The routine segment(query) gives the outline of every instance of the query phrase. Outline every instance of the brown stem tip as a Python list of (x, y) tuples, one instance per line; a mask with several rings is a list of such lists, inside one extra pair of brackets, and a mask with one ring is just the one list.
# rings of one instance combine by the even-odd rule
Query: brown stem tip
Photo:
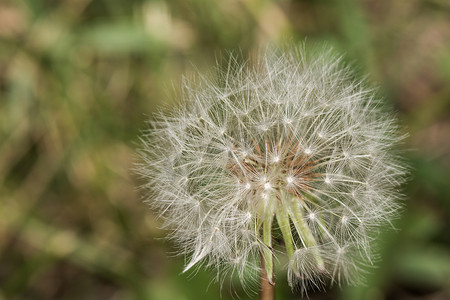
[(260, 281), (261, 287), (260, 296), (260, 300), (274, 300), (275, 298), (275, 288), (274, 290), (275, 285), (274, 280), (269, 280), (267, 273), (265, 268), (264, 257), (265, 256), (261, 255), (261, 266)]

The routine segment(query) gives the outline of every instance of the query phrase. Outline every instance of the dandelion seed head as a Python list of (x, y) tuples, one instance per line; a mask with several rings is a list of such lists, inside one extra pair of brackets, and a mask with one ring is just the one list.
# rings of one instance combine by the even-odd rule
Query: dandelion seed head
[(373, 262), (371, 244), (378, 229), (393, 218), (398, 211), (399, 187), (404, 181), (406, 170), (403, 163), (393, 149), (401, 139), (397, 134), (396, 120), (361, 82), (356, 82), (340, 60), (326, 53), (312, 57), (303, 54), (303, 49), (290, 49), (281, 54), (268, 50), (253, 67), (234, 66), (235, 61), (231, 60), (228, 68), (215, 80), (203, 79), (193, 83), (184, 82), (182, 104), (170, 112), (161, 112), (151, 123), (151, 128), (142, 139), (143, 147), (138, 171), (146, 181), (144, 186), (150, 204), (159, 211), (166, 226), (172, 230), (169, 235), (188, 258), (185, 270), (201, 264), (221, 270), (228, 266), (229, 270), (238, 274), (243, 282), (247, 282), (247, 270), (259, 271), (260, 254), (270, 248), (264, 243), (262, 224), (278, 224), (283, 230), (283, 242), (278, 244), (275, 238), (271, 247), (283, 250), (289, 256), (288, 273), (289, 285), (306, 293), (306, 288), (323, 288), (327, 283), (353, 282), (360, 275), (359, 262)]

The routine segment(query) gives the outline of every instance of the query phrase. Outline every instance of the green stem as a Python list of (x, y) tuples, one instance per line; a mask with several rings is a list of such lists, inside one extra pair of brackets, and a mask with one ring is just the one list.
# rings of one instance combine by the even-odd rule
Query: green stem
[(263, 222), (263, 241), (266, 246), (263, 250), (264, 264), (264, 268), (267, 275), (267, 279), (270, 284), (274, 286), (273, 275), (273, 262), (272, 239), (272, 230), (273, 216), (268, 216)]
[[(290, 205), (290, 209), (289, 213), (293, 221), (295, 227), (305, 247), (309, 248), (310, 247), (317, 247), (317, 242), (309, 227), (307, 223), (304, 219), (304, 215), (302, 209), (299, 204), (299, 199), (295, 197), (292, 197)], [(313, 248), (313, 254), (319, 269), (325, 269), (324, 262), (317, 248)]]
[(281, 231), (285, 243), (286, 251), (288, 255), (289, 259), (291, 257), (294, 252), (293, 240), (290, 225), (288, 213), (282, 206), (283, 205), (279, 205), (277, 206), (276, 215), (277, 221)]

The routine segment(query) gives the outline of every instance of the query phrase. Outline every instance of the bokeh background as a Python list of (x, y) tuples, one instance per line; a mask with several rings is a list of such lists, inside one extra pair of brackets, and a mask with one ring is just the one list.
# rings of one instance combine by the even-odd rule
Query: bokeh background
[[(361, 76), (368, 74), (368, 79), (396, 110), (409, 135), (403, 146), (412, 167), (411, 179), (405, 187), (405, 207), (403, 215), (396, 223), (397, 231), (391, 230), (380, 236), (381, 261), (368, 273), (366, 286), (334, 288), (326, 292), (310, 293), (311, 299), (450, 299), (450, 2), (446, 0), (278, 0), (173, 0), (169, 1), (119, 0), (1, 0), (0, 5), (0, 299), (145, 299), (166, 300), (221, 299), (256, 299), (258, 295), (247, 295), (232, 281), (225, 281), (223, 287), (212, 281), (213, 273), (201, 270), (196, 274), (181, 274), (184, 259), (173, 255), (174, 246), (162, 239), (165, 235), (154, 215), (141, 200), (137, 188), (141, 180), (131, 171), (139, 146), (138, 133), (146, 127), (145, 122), (160, 105), (172, 105), (182, 75), (211, 69), (220, 56), (229, 51), (237, 51), (245, 57), (267, 43), (299, 42), (326, 44), (343, 54)], [(281, 270), (278, 275), (277, 299), (300, 299), (300, 295), (290, 293)]]

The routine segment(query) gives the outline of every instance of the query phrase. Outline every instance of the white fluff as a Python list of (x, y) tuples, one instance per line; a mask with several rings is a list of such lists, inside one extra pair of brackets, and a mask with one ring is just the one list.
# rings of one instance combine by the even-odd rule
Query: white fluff
[[(268, 249), (261, 236), (261, 223), (273, 217), (277, 211), (286, 217), (291, 239), (278, 246), (273, 239), (274, 249), (283, 249), (283, 244), (292, 243), (294, 252), (289, 255), (288, 278), (290, 285), (305, 290), (307, 286), (322, 287), (323, 283), (355, 282), (360, 276), (358, 265), (373, 261), (373, 253), (370, 249), (372, 238), (380, 226), (394, 216), (398, 209), (398, 188), (404, 179), (405, 169), (391, 148), (401, 139), (396, 133), (396, 123), (392, 115), (381, 108), (372, 91), (359, 82), (351, 80), (351, 75), (338, 59), (326, 53), (307, 59), (301, 48), (279, 54), (269, 50), (251, 67), (235, 66), (236, 61), (230, 58), (230, 67), (214, 81), (203, 79), (184, 85), (181, 104), (170, 112), (160, 113), (144, 136), (139, 172), (145, 179), (148, 202), (159, 210), (165, 223), (172, 231), (170, 235), (189, 258), (185, 271), (198, 264), (217, 267), (220, 272), (227, 267), (244, 281), (248, 279), (248, 270), (258, 271), (260, 253)], [(281, 236), (279, 228), (274, 228), (273, 236)]]

